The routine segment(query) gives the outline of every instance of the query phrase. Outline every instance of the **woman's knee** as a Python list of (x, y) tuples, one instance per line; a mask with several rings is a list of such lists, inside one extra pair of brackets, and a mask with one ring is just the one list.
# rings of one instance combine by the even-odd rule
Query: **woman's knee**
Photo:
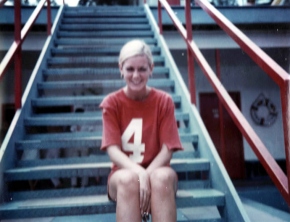
[(121, 190), (130, 192), (134, 192), (134, 191), (138, 192), (139, 190), (139, 186), (138, 175), (135, 173), (131, 171), (127, 170), (121, 170), (118, 172), (116, 172), (117, 179), (116, 180), (115, 179), (116, 183), (117, 190)]
[[(177, 177), (175, 171), (173, 170), (169, 167), (165, 167), (157, 169), (155, 171), (154, 170), (150, 176), (150, 180), (152, 191), (153, 189), (164, 190), (171, 190), (175, 191), (176, 189)], [(167, 189), (164, 189), (165, 188)]]
[(119, 170), (113, 174), (109, 180), (109, 187), (108, 185), (109, 191), (109, 197), (113, 200), (117, 201), (117, 195), (120, 199), (125, 198), (129, 195), (133, 195), (134, 193), (138, 194), (139, 192), (139, 187), (138, 176), (134, 172), (127, 170)]
[(120, 172), (120, 174), (119, 181), (120, 185), (127, 186), (125, 187), (132, 185), (137, 185), (138, 183), (138, 175), (135, 173), (131, 171), (127, 170), (126, 171)]

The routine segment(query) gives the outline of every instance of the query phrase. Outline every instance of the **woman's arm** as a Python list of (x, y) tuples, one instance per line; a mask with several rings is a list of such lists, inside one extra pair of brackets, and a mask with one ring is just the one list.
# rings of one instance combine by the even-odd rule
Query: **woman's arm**
[(117, 145), (112, 145), (107, 148), (107, 152), (112, 162), (122, 169), (129, 169), (138, 174), (143, 171), (144, 171), (144, 168), (138, 164), (132, 161), (127, 155), (123, 153)]
[(164, 144), (163, 144), (161, 149), (157, 156), (155, 158), (147, 168), (146, 170), (149, 175), (150, 175), (151, 171), (152, 172), (156, 169), (160, 167), (169, 165), (170, 161), (171, 160), (173, 151), (168, 149), (166, 145)]
[(110, 157), (111, 161), (115, 164), (120, 168), (123, 169), (127, 169), (131, 170), (137, 174), (139, 179), (140, 187), (140, 191), (139, 189), (140, 195), (140, 206), (141, 216), (148, 208), (149, 210), (151, 192), (149, 180), (149, 175), (145, 169), (143, 167), (138, 164), (134, 162), (126, 155), (122, 152), (118, 146), (114, 145), (115, 146), (110, 146), (107, 148), (107, 152)]

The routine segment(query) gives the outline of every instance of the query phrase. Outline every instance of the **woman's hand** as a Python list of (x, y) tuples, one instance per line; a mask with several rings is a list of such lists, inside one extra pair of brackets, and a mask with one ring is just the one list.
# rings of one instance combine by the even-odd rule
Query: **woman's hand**
[(107, 148), (107, 152), (110, 157), (111, 161), (116, 164), (119, 168), (129, 169), (136, 173), (138, 175), (139, 179), (140, 189), (139, 187), (140, 197), (140, 208), (141, 216), (143, 216), (143, 213), (150, 213), (151, 190), (149, 176), (148, 172), (141, 166), (133, 162), (122, 152), (118, 146), (116, 146), (112, 145)]
[(142, 217), (144, 213), (148, 213), (150, 210), (151, 191), (150, 182), (148, 173), (144, 170), (143, 170), (137, 175), (139, 176), (140, 190), (140, 205), (141, 215)]

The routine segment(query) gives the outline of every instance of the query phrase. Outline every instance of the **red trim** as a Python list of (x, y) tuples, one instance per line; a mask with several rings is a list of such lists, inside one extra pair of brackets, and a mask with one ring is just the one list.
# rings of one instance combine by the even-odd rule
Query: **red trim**
[(194, 57), (192, 52), (190, 48), (187, 49), (187, 53), (188, 71), (188, 82), (190, 94), (191, 103), (194, 104), (196, 104), (196, 98), (195, 83), (194, 66)]
[(51, 34), (51, 5), (50, 0), (47, 0), (47, 35), (50, 36)]
[[(187, 52), (188, 70), (189, 89), (190, 93), (191, 103), (196, 104), (196, 99), (195, 80), (194, 63), (194, 59), (193, 54), (190, 49), (188, 45), (187, 46)], [(190, 42), (192, 41), (192, 30), (191, 11), (191, 5), (190, 0), (186, 0), (185, 9), (186, 21), (187, 37), (187, 41)]]
[(15, 42), (19, 44), (16, 51), (15, 50), (14, 61), (14, 72), (15, 80), (14, 86), (15, 100), (15, 108), (20, 110), (21, 106), (22, 84), (22, 67), (21, 48), (21, 34), (20, 36), (21, 28), (21, 1), (15, 1), (14, 4), (14, 25), (15, 29), (14, 34)]
[(162, 22), (162, 12), (161, 8), (162, 8), (161, 4), (158, 0), (158, 18), (159, 32), (162, 36), (163, 33)]
[[(219, 111), (220, 129), (220, 152), (221, 158), (225, 166), (226, 164), (227, 166), (226, 159), (227, 161), (226, 155), (225, 138), (224, 127), (222, 126), (226, 125), (224, 123), (223, 106), (220, 100), (219, 101)], [(219, 80), (220, 82), (221, 80), (221, 73), (220, 66), (221, 68), (220, 61), (220, 52), (217, 48), (215, 51), (215, 53), (216, 69), (216, 73)]]
[[(286, 80), (283, 89), (280, 90), (282, 105), (282, 111), (284, 138), (285, 151), (286, 161), (286, 168), (288, 176), (288, 187), (290, 187), (290, 101), (289, 97), (290, 93), (290, 77), (289, 75), (287, 82)], [(288, 191), (288, 206), (290, 202), (289, 190)]]
[(167, 0), (168, 4), (171, 5), (180, 5), (180, 0)]

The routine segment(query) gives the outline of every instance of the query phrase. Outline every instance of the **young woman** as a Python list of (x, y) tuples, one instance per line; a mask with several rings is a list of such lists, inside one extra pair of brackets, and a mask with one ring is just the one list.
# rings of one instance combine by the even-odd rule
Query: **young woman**
[(125, 87), (108, 95), (103, 101), (100, 106), (103, 111), (103, 137), (101, 149), (106, 150), (113, 164), (112, 170), (108, 180), (108, 194), (109, 198), (117, 203), (116, 210), (117, 222), (130, 221), (134, 222), (141, 221), (143, 217), (151, 213), (152, 221), (156, 222), (165, 221), (167, 222), (176, 221), (176, 211), (175, 196), (177, 188), (177, 176), (173, 169), (169, 166), (173, 151), (182, 150), (176, 122), (174, 115), (174, 104), (170, 96), (164, 92), (148, 86), (147, 82), (153, 71), (153, 58), (149, 46), (142, 41), (138, 40), (132, 40), (123, 46), (120, 52), (119, 61), (119, 66), (120, 72), (126, 83)]

